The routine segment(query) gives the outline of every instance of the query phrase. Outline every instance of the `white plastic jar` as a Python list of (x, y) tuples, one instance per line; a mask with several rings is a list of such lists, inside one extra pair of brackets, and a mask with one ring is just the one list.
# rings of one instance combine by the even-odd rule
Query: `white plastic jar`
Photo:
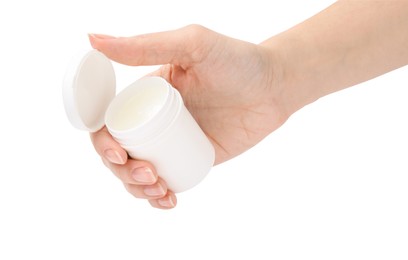
[(138, 80), (115, 96), (115, 79), (113, 67), (108, 59), (100, 52), (93, 50), (73, 60), (74, 66), (68, 69), (64, 82), (63, 90), (64, 102), (67, 114), (72, 124), (78, 128), (94, 132), (106, 125), (109, 131), (117, 142), (127, 151), (130, 157), (151, 162), (155, 167), (160, 177), (164, 179), (171, 190), (177, 193), (191, 188), (200, 182), (207, 174), (213, 166), (215, 155), (213, 146), (184, 105), (182, 98), (178, 91), (162, 78), (158, 77), (145, 77)]

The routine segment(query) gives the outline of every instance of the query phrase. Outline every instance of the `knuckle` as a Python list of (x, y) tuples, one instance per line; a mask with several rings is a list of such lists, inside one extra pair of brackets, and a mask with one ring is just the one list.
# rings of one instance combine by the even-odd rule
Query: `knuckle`
[(187, 45), (185, 50), (189, 57), (189, 61), (198, 62), (202, 61), (205, 56), (207, 55), (208, 49), (211, 45), (208, 41), (213, 38), (211, 37), (212, 31), (205, 27), (201, 25), (195, 24), (191, 24), (182, 28), (183, 32), (183, 37), (189, 44)]
[(195, 36), (201, 36), (202, 34), (207, 32), (208, 30), (207, 28), (201, 25), (197, 24), (190, 24), (186, 26), (185, 25), (184, 30), (186, 30), (190, 35)]

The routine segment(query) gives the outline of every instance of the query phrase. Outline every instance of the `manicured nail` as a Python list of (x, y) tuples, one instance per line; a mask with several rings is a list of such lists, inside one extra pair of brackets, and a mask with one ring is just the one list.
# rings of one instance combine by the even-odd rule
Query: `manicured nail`
[(162, 207), (171, 208), (175, 207), (175, 204), (171, 196), (166, 196), (166, 197), (159, 199), (158, 198), (158, 202)]
[(157, 183), (157, 184), (153, 186), (149, 186), (144, 189), (144, 193), (148, 196), (156, 197), (157, 196), (161, 196), (165, 195), (165, 191), (161, 184), (159, 183)]
[(91, 38), (104, 39), (116, 39), (116, 37), (108, 35), (100, 34), (95, 34), (91, 33), (87, 35)]
[(120, 164), (124, 164), (125, 162), (125, 160), (120, 156), (119, 152), (112, 149), (108, 149), (104, 151), (104, 155), (106, 159), (108, 159), (111, 163)]
[(146, 167), (142, 167), (140, 168), (136, 168), (132, 170), (131, 175), (134, 180), (140, 183), (147, 183), (145, 184), (151, 183), (149, 184), (155, 183), (157, 179), (153, 172), (150, 168)]

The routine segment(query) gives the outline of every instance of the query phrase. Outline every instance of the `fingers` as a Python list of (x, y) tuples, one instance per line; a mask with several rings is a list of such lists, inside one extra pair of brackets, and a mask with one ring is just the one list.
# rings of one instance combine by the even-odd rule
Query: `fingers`
[(213, 38), (208, 36), (216, 34), (201, 26), (195, 25), (191, 25), (177, 30), (142, 35), (131, 37), (126, 37), (116, 38), (111, 36), (95, 34), (90, 34), (89, 39), (92, 47), (100, 51), (113, 60), (126, 65), (156, 65), (163, 64), (188, 65), (199, 61), (203, 58), (210, 48), (211, 44), (205, 42)]
[(103, 161), (107, 167), (111, 169), (114, 174), (122, 181), (127, 191), (135, 197), (142, 199), (147, 199), (153, 207), (161, 209), (170, 209), (175, 207), (177, 202), (175, 194), (167, 188), (165, 181), (158, 176), (153, 166), (149, 162), (137, 160), (129, 159), (126, 164), (122, 165), (114, 164), (103, 158)]
[(161, 209), (170, 209), (175, 207), (177, 203), (177, 199), (174, 193), (170, 191), (169, 191), (166, 196), (163, 197), (158, 199), (153, 199), (149, 200), (149, 202), (153, 207)]
[(163, 180), (160, 179), (160, 180), (153, 184), (149, 185), (133, 185), (135, 184), (124, 183), (124, 185), (127, 191), (137, 198), (146, 199), (151, 199), (151, 200), (163, 198), (167, 193), (167, 188)]
[(112, 137), (105, 127), (104, 128), (95, 133), (91, 133), (91, 139), (96, 151), (101, 157), (103, 162), (114, 174), (117, 177), (123, 182), (127, 191), (137, 198), (147, 199), (153, 207), (161, 209), (169, 209), (175, 207), (176, 203), (176, 198), (173, 192), (168, 189), (165, 181), (159, 178), (154, 166), (149, 162), (140, 160), (128, 159), (128, 156), (126, 152)]

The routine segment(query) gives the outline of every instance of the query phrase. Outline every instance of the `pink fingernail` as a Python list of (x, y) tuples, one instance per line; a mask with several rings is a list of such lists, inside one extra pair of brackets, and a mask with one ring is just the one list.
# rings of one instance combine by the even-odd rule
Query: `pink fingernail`
[(144, 193), (148, 196), (156, 197), (157, 196), (163, 196), (165, 193), (166, 192), (162, 185), (159, 182), (158, 184), (153, 186), (149, 186), (145, 188), (144, 189)]
[(158, 202), (162, 207), (171, 208), (175, 207), (175, 204), (171, 196), (167, 196), (167, 197), (159, 199), (158, 198)]
[(133, 169), (131, 173), (132, 177), (136, 182), (149, 184), (155, 183), (157, 179), (153, 172), (150, 168), (146, 167), (140, 167), (142, 168), (137, 168)]
[(110, 161), (111, 163), (120, 164), (124, 164), (125, 162), (123, 158), (121, 157), (119, 152), (112, 149), (108, 149), (104, 151), (104, 155), (106, 159)]
[(116, 37), (108, 35), (100, 34), (95, 34), (91, 33), (87, 35), (91, 38), (102, 39), (116, 39)]

